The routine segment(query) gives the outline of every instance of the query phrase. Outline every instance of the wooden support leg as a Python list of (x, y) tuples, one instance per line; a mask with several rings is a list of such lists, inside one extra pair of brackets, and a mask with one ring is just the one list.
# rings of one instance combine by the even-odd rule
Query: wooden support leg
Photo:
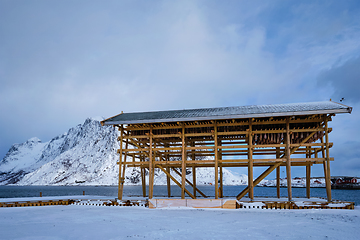
[(286, 170), (287, 182), (288, 196), (288, 200), (291, 201), (292, 201), (292, 197), (291, 174), (291, 161), (290, 142), (290, 123), (290, 119), (291, 118), (287, 117), (286, 124)]
[(153, 197), (153, 186), (154, 174), (153, 157), (153, 141), (152, 132), (152, 128), (150, 128), (150, 132), (149, 141), (150, 142), (149, 147), (149, 199), (152, 199)]
[(328, 121), (329, 120), (325, 119), (325, 136), (326, 154), (326, 163), (327, 171), (326, 182), (327, 198), (329, 202), (332, 201), (331, 190), (331, 179), (330, 166), (330, 162), (329, 141), (328, 132), (329, 134), (328, 127)]
[(254, 194), (253, 189), (254, 191), (253, 180), (253, 158), (252, 139), (252, 121), (253, 120), (249, 119), (249, 129), (247, 139), (248, 137), (248, 146), (249, 144), (248, 153), (248, 179), (249, 197), (252, 201), (254, 198)]
[[(280, 198), (280, 166), (276, 168), (276, 180), (277, 194), (277, 198)], [(276, 149), (276, 159), (280, 158), (280, 149), (278, 146)]]
[[(311, 165), (309, 164), (307, 165), (306, 166), (306, 192), (307, 198), (310, 198), (310, 187), (311, 171)], [(307, 147), (307, 158), (310, 158), (311, 156), (310, 151), (310, 147)]]
[[(169, 199), (171, 196), (171, 191), (170, 178), (171, 177), (167, 176), (167, 189)], [(166, 168), (167, 172), (171, 173), (170, 172), (170, 167), (167, 166)]]
[[(127, 154), (129, 152), (125, 152), (123, 161), (121, 175), (120, 188), (121, 198), (118, 199), (122, 199), (124, 185), (125, 179), (125, 172), (126, 168)], [(128, 142), (129, 142), (127, 138), (126, 140), (125, 149), (128, 149)]]
[(182, 177), (181, 190), (182, 188), (181, 194), (181, 198), (184, 199), (185, 199), (185, 190), (188, 191), (185, 188), (186, 170), (186, 159), (185, 142), (185, 127), (183, 124), (182, 129), (182, 136), (181, 134), (182, 142)]
[(120, 133), (120, 140), (119, 159), (119, 174), (118, 191), (118, 199), (121, 200), (122, 198), (122, 187), (121, 189), (122, 182), (121, 175), (122, 177), (121, 170), (122, 172), (122, 167), (123, 149), (123, 138), (124, 132), (123, 125), (121, 125), (119, 129)]
[(218, 141), (217, 130), (217, 126), (215, 122), (214, 124), (214, 148), (215, 166), (215, 199), (218, 199), (219, 194), (218, 183), (219, 179), (218, 178), (218, 171), (219, 173), (218, 164)]

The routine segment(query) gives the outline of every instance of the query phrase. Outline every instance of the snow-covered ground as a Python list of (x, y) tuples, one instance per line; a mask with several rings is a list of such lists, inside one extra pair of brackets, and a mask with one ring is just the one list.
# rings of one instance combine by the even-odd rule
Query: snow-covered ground
[(55, 206), (12, 208), (0, 208), (0, 239), (7, 239), (134, 239), (345, 239), (349, 240), (358, 239), (360, 231), (360, 208), (356, 206), (355, 210), (280, 210), (238, 209), (234, 210), (216, 209), (191, 209), (183, 208), (161, 209), (150, 209), (142, 207), (108, 207), (72, 205), (68, 206)]

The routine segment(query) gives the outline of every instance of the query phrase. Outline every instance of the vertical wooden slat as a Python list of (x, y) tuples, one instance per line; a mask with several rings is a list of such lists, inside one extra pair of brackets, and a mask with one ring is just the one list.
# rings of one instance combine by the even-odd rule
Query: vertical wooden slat
[(152, 127), (150, 127), (149, 140), (149, 199), (152, 199), (153, 197), (153, 182), (154, 176), (153, 178), (154, 173), (153, 164), (153, 140)]
[(288, 199), (290, 201), (292, 201), (292, 196), (291, 177), (291, 162), (290, 143), (290, 117), (287, 117), (286, 120), (286, 171), (287, 181)]
[[(194, 164), (192, 167), (193, 183), (192, 182), (193, 186), (193, 194), (196, 199), (196, 191), (197, 193), (196, 188), (196, 167)], [(195, 161), (196, 155), (195, 156), (195, 151), (196, 150), (192, 149), (192, 157), (191, 157), (193, 161)], [(195, 141), (192, 141), (191, 143), (191, 147), (195, 147)]]
[(215, 172), (215, 199), (218, 199), (219, 194), (218, 183), (218, 170), (219, 172), (218, 165), (218, 142), (217, 127), (216, 120), (214, 123), (214, 150), (215, 164), (214, 168)]
[[(306, 165), (306, 192), (307, 198), (310, 198), (310, 188), (311, 172), (311, 167), (310, 163)], [(307, 158), (311, 158), (310, 149), (309, 145), (307, 148), (307, 152), (306, 156)]]
[(328, 120), (325, 116), (325, 122), (324, 120), (325, 126), (325, 136), (326, 154), (326, 161), (327, 173), (326, 182), (327, 198), (329, 202), (332, 200), (331, 191), (331, 181), (330, 164), (330, 155), (329, 148), (328, 125)]
[[(123, 160), (121, 175), (120, 188), (121, 198), (118, 199), (122, 199), (124, 183), (125, 179), (125, 176), (126, 164), (128, 152), (126, 151), (124, 155)], [(125, 149), (128, 149), (128, 145), (129, 139), (127, 139), (126, 138)]]
[[(280, 166), (276, 168), (276, 180), (277, 194), (277, 198), (280, 198)], [(276, 150), (276, 159), (279, 159), (280, 157), (280, 147), (277, 147)]]
[(182, 142), (182, 173), (181, 194), (181, 198), (184, 199), (185, 199), (185, 189), (186, 167), (186, 159), (185, 142), (185, 126), (186, 125), (182, 124), (182, 132), (181, 136)]
[[(220, 181), (220, 186), (219, 190), (220, 188), (219, 197), (222, 198), (223, 198), (223, 170), (221, 162), (219, 165)], [(222, 160), (222, 151), (221, 148), (218, 152), (219, 160)], [(219, 139), (218, 144), (220, 146), (222, 146), (221, 139)]]
[(248, 149), (248, 177), (249, 197), (252, 201), (254, 198), (254, 194), (253, 175), (253, 155), (252, 136), (252, 119), (249, 119), (249, 123), (248, 136), (248, 144), (249, 148)]
[[(167, 174), (167, 188), (168, 196), (170, 199), (171, 195), (171, 189), (170, 178)], [(169, 150), (166, 150), (167, 154), (166, 154), (165, 158), (168, 163), (169, 159)], [(166, 168), (166, 170), (170, 175), (170, 168), (168, 165)], [(167, 147), (168, 147), (168, 144), (164, 145)]]
[(124, 132), (123, 125), (121, 125), (119, 130), (120, 132), (120, 143), (119, 156), (119, 165), (118, 188), (118, 199), (120, 200), (122, 199), (121, 184), (121, 176), (122, 164), (122, 160), (123, 144), (123, 136)]
[[(141, 167), (141, 173), (142, 181), (142, 185), (143, 197), (146, 197), (146, 181), (145, 172), (145, 168), (143, 167)], [(140, 161), (143, 162), (144, 162), (144, 156), (142, 155), (140, 155)]]

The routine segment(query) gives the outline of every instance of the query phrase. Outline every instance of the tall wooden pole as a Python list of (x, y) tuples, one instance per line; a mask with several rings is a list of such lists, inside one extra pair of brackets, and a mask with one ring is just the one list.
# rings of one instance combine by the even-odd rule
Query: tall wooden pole
[(291, 163), (290, 144), (290, 117), (287, 117), (286, 120), (286, 169), (287, 181), (288, 199), (290, 201), (292, 201), (292, 197), (291, 178)]
[[(222, 198), (223, 198), (223, 170), (221, 162), (219, 165), (220, 167), (219, 166), (220, 171), (219, 169), (220, 173), (220, 190), (219, 197)], [(219, 158), (219, 160), (222, 160), (222, 152), (221, 148), (218, 152)], [(221, 139), (219, 139), (218, 144), (220, 146), (222, 146)]]
[[(127, 156), (128, 152), (125, 152), (123, 159), (122, 169), (121, 173), (120, 184), (120, 188), (121, 198), (118, 199), (122, 199), (124, 183), (125, 181), (125, 174), (126, 166)], [(127, 137), (125, 145), (125, 149), (128, 149), (128, 144), (129, 140)]]
[(182, 178), (181, 189), (182, 187), (181, 194), (181, 198), (184, 199), (185, 199), (185, 186), (186, 180), (185, 182), (186, 174), (186, 159), (185, 142), (185, 126), (186, 125), (182, 124), (182, 136), (181, 134), (182, 142)]
[[(306, 166), (306, 192), (307, 198), (310, 198), (310, 188), (311, 172), (311, 166), (309, 162)], [(311, 154), (310, 152), (311, 148), (309, 147), (307, 147), (307, 152), (306, 156), (307, 158), (311, 158)]]
[(217, 125), (215, 121), (214, 123), (214, 148), (215, 166), (215, 199), (218, 199), (219, 195), (218, 182), (218, 170), (219, 172), (218, 165), (219, 167), (218, 160), (218, 140), (217, 129)]
[(252, 136), (252, 119), (249, 119), (248, 144), (248, 177), (249, 197), (252, 201), (254, 198), (254, 194), (253, 175), (253, 155)]
[[(170, 178), (167, 174), (166, 178), (167, 176), (167, 188), (168, 196), (170, 199), (171, 195), (171, 189)], [(167, 153), (165, 157), (165, 158), (168, 163), (169, 159), (169, 150), (166, 150), (166, 154)], [(170, 168), (167, 164), (166, 170), (170, 175)], [(168, 144), (166, 144), (165, 147), (168, 147)]]
[[(276, 180), (277, 194), (277, 198), (280, 198), (280, 166), (276, 168)], [(276, 159), (279, 159), (280, 157), (280, 149), (278, 146), (276, 149)]]
[[(193, 183), (192, 182), (193, 186), (193, 194), (196, 199), (196, 167), (194, 164), (192, 167)], [(192, 161), (195, 161), (196, 156), (195, 153), (195, 149), (192, 149)], [(195, 147), (195, 141), (192, 141), (191, 143), (191, 147)]]
[(149, 198), (152, 199), (153, 197), (153, 186), (154, 174), (153, 157), (153, 140), (152, 127), (150, 127), (149, 140)]
[[(146, 181), (145, 172), (145, 168), (143, 167), (141, 167), (141, 171), (142, 185), (143, 197), (146, 197)], [(143, 162), (144, 162), (144, 156), (142, 155), (140, 155), (140, 161)]]
[(325, 136), (326, 154), (326, 163), (327, 171), (326, 182), (327, 198), (329, 202), (332, 200), (331, 191), (331, 181), (330, 166), (330, 162), (329, 141), (328, 132), (329, 134), (328, 127), (328, 120), (326, 116), (324, 121), (325, 125)]
[(122, 162), (123, 146), (123, 139), (124, 131), (123, 126), (122, 124), (119, 128), (120, 134), (120, 140), (119, 159), (119, 165), (118, 188), (118, 199), (121, 200), (122, 200), (121, 182), (121, 178)]

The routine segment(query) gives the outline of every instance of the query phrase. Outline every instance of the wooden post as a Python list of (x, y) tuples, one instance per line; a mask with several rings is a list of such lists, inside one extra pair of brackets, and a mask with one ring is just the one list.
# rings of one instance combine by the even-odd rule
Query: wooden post
[(248, 177), (249, 197), (252, 201), (254, 199), (254, 195), (253, 174), (253, 156), (252, 137), (252, 119), (249, 119), (249, 123), (248, 136), (248, 158)]
[(218, 165), (218, 142), (217, 129), (217, 125), (215, 121), (214, 123), (214, 149), (215, 165), (214, 170), (215, 168), (215, 199), (218, 199), (219, 194), (218, 183), (218, 170), (219, 172)]
[(121, 125), (119, 130), (120, 132), (120, 140), (119, 159), (119, 170), (118, 191), (118, 199), (121, 200), (122, 200), (121, 183), (121, 178), (122, 162), (123, 146), (123, 138), (124, 132), (123, 125)]
[(325, 136), (326, 154), (326, 159), (327, 175), (325, 180), (326, 180), (327, 199), (330, 202), (332, 200), (331, 191), (331, 179), (330, 166), (330, 162), (329, 141), (328, 132), (329, 134), (328, 125), (328, 120), (326, 116), (324, 121), (325, 125)]
[[(168, 198), (172, 197), (171, 196), (171, 189), (170, 178), (167, 174), (167, 186)], [(166, 154), (167, 153), (165, 157), (165, 158), (168, 163), (169, 159), (169, 150), (166, 150)], [(170, 172), (170, 168), (167, 164), (166, 169), (166, 170), (169, 174)], [(168, 147), (169, 145), (167, 144), (164, 146)]]
[(291, 178), (291, 162), (290, 143), (290, 119), (288, 116), (286, 119), (286, 170), (287, 182), (288, 196), (288, 200), (291, 201), (292, 201), (292, 197)]
[(149, 140), (149, 199), (152, 199), (153, 197), (153, 186), (154, 174), (153, 157), (153, 140), (152, 127), (150, 127)]
[(182, 142), (182, 178), (181, 189), (182, 187), (181, 194), (181, 198), (184, 199), (185, 199), (185, 187), (186, 169), (186, 159), (185, 142), (185, 126), (186, 125), (182, 124), (182, 132), (181, 136)]
[[(277, 198), (280, 198), (280, 166), (276, 168), (276, 180), (277, 194)], [(276, 150), (276, 159), (279, 159), (280, 157), (280, 147), (277, 147)]]
[[(192, 167), (193, 183), (192, 182), (193, 186), (193, 194), (196, 199), (196, 167), (194, 164)], [(192, 149), (192, 159), (194, 162), (196, 157), (195, 153), (195, 149)], [(192, 141), (191, 143), (191, 147), (195, 147), (195, 141)]]
[[(306, 165), (306, 192), (307, 198), (310, 198), (310, 187), (311, 171), (311, 167), (310, 163)], [(311, 158), (310, 149), (309, 145), (307, 148), (307, 152), (306, 156), (307, 158)]]
[[(143, 167), (141, 167), (141, 173), (142, 187), (143, 197), (146, 197), (146, 181), (145, 172), (145, 168)], [(140, 155), (140, 161), (143, 162), (144, 162), (144, 156), (142, 155)]]
[[(223, 170), (221, 162), (219, 165), (220, 179), (220, 186), (219, 197), (222, 198), (223, 198)], [(222, 152), (221, 148), (218, 152), (219, 158), (219, 160), (222, 160)], [(219, 139), (218, 144), (220, 146), (222, 146), (221, 139)]]
[[(125, 176), (126, 164), (127, 156), (128, 152), (126, 151), (124, 155), (123, 160), (121, 175), (120, 188), (120, 192), (121, 198), (118, 199), (122, 199), (124, 183), (125, 181)], [(128, 149), (128, 144), (129, 140), (127, 137), (125, 145), (125, 149)]]

